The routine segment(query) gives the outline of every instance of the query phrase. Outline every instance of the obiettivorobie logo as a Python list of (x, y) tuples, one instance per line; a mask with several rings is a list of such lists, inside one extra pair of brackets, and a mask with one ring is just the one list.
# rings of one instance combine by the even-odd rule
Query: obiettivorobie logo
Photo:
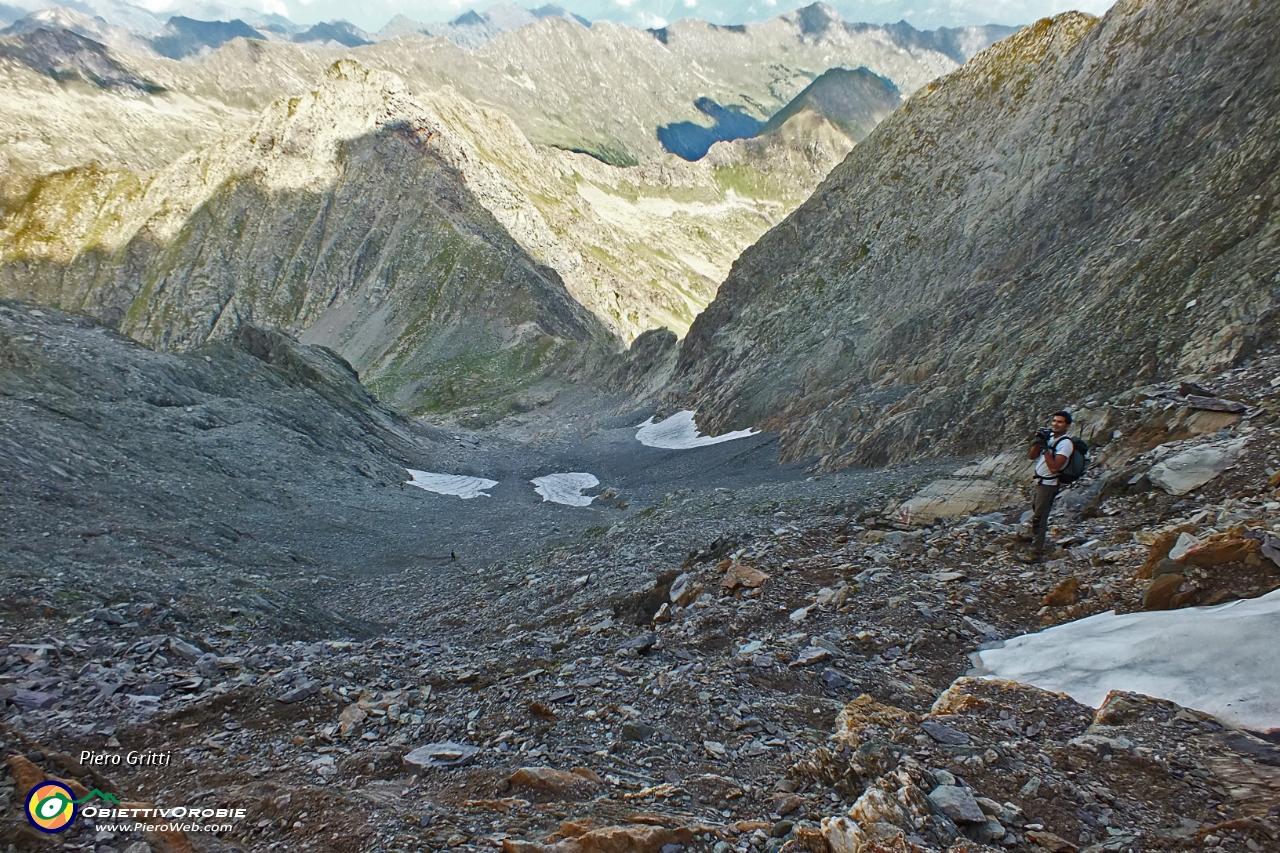
[(54, 781), (46, 781), (33, 788), (29, 793), (26, 803), (26, 811), (29, 822), (39, 831), (50, 834), (60, 833), (71, 826), (78, 814), (78, 807), (95, 799), (99, 799), (111, 804), (117, 804), (121, 801), (113, 794), (105, 793), (95, 788), (84, 797), (77, 799), (73, 791), (65, 784)]
[[(150, 831), (166, 828), (192, 832), (207, 832), (230, 831), (232, 824), (173, 823), (173, 819), (199, 820), (203, 819), (230, 820), (243, 819), (247, 813), (245, 808), (218, 808), (184, 807), (160, 808), (139, 804), (122, 804), (118, 796), (95, 789), (82, 798), (77, 799), (71, 789), (61, 782), (47, 781), (36, 786), (29, 792), (26, 803), (26, 811), (29, 822), (42, 833), (55, 834), (67, 830), (79, 816), (98, 820), (113, 819), (129, 821), (134, 829)], [(169, 821), (165, 826), (138, 822), (139, 818)], [(92, 800), (101, 800), (103, 805), (91, 805)]]

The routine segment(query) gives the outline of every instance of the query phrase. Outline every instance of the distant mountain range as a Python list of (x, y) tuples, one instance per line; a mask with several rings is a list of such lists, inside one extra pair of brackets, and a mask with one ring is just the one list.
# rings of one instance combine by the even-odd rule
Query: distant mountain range
[[(561, 17), (588, 26), (595, 21), (626, 24), (642, 29), (661, 29), (680, 20), (694, 18), (720, 26), (762, 22), (787, 11), (787, 6), (743, 6), (735, 0), (704, 0), (698, 5), (687, 5), (685, 0), (636, 0), (627, 4), (582, 0), (569, 9), (550, 3), (532, 9), (512, 3), (471, 8), (446, 21), (432, 19), (432, 8), (424, 4), (418, 17), (402, 3), (390, 19), (371, 17), (363, 10), (325, 0), (296, 4), (291, 17), (249, 6), (237, 6), (194, 0), (169, 4), (163, 13), (116, 0), (18, 0), (0, 4), (0, 26), (10, 25), (30, 15), (73, 12), (104, 25), (120, 28), (148, 38), (168, 37), (162, 55), (173, 55), (190, 42), (197, 29), (192, 23), (177, 25), (178, 32), (161, 33), (176, 19), (237, 26), (246, 37), (351, 47), (409, 34), (425, 34), (447, 38), (464, 47), (476, 48), (497, 36), (549, 17)], [(1022, 25), (1071, 5), (1097, 12), (1104, 11), (1110, 0), (1006, 0), (978, 3), (967, 0), (942, 4), (910, 0), (837, 1), (828, 9), (845, 20), (885, 24), (896, 20), (918, 29), (963, 28), (987, 24)], [(202, 47), (215, 48), (226, 41), (228, 29), (210, 26), (201, 35)], [(317, 21), (316, 13), (330, 8), (336, 17)]]
[[(566, 9), (547, 4), (531, 10), (515, 4), (486, 5), (482, 2), (462, 7), (430, 1), (394, 0), (386, 5), (355, 6), (336, 0), (254, 0), (243, 6), (189, 0), (170, 3), (157, 12), (115, 0), (13, 0), (0, 4), (0, 22), (11, 23), (32, 10), (60, 5), (126, 28), (153, 34), (171, 17), (179, 16), (202, 20), (242, 20), (258, 29), (273, 26), (292, 34), (322, 22), (346, 19), (365, 31), (385, 33), (383, 37), (428, 30), (450, 37), (450, 27), (460, 37), (469, 41), (488, 31), (491, 35), (549, 15), (572, 16), (583, 22), (603, 21), (643, 28), (657, 28), (691, 17), (719, 25), (736, 25), (763, 21), (798, 8), (798, 4), (725, 0), (633, 0), (563, 0)], [(993, 24), (1022, 25), (1072, 8), (1099, 15), (1111, 6), (1111, 0), (833, 0), (832, 7), (845, 19), (879, 24), (904, 21), (919, 29)]]

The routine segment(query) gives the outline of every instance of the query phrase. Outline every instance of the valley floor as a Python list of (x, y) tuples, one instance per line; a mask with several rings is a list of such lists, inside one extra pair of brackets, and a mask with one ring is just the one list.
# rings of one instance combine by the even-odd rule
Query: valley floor
[[(692, 450), (644, 448), (634, 429), (651, 412), (542, 413), (483, 434), (412, 425), (348, 406), (325, 434), (311, 409), (317, 387), (346, 406), (332, 385), (287, 383), (242, 352), (164, 358), (68, 317), (7, 303), (0, 314), (6, 359), (75, 367), (42, 384), (7, 373), (1, 399), (6, 483), (0, 585), (0, 749), (8, 758), (3, 841), (20, 850), (540, 851), (815, 850), (1273, 850), (1279, 842), (1280, 750), (1261, 737), (1170, 702), (1117, 693), (1098, 712), (1061, 695), (997, 680), (964, 679), (980, 646), (1106, 610), (1141, 611), (1150, 582), (1140, 577), (1149, 531), (1237, 524), (1264, 531), (1280, 519), (1265, 469), (1280, 440), (1264, 411), (1240, 428), (1251, 430), (1252, 457), (1187, 498), (1121, 488), (1054, 520), (1059, 551), (1039, 566), (1017, 561), (1020, 506), (916, 529), (897, 524), (893, 508), (956, 463), (814, 476), (801, 466), (780, 466), (769, 434)], [(133, 805), (211, 808), (220, 832), (133, 831), (86, 811), (64, 835), (40, 835), (21, 814), (26, 792), (45, 778), (64, 779), (79, 798), (96, 789)], [(1197, 603), (1256, 597), (1280, 587), (1280, 567), (1266, 558), (1186, 572)], [(497, 479), (491, 498), (462, 499), (402, 486), (396, 466)], [(528, 479), (554, 472), (589, 472), (601, 480), (587, 508), (541, 502)], [(105, 391), (106, 375), (133, 369), (154, 401), (136, 405), (132, 384)], [(129, 753), (166, 756), (163, 763), (128, 764)], [(125, 429), (151, 417), (149, 432)]]

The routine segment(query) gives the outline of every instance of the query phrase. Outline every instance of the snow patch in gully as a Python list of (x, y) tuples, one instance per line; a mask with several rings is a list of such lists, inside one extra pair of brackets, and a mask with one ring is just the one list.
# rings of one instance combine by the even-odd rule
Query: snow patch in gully
[(426, 472), (412, 469), (406, 469), (414, 479), (408, 484), (430, 492), (447, 495), (455, 495), (465, 500), (480, 497), (492, 497), (484, 491), (498, 485), (498, 481), (477, 477)]
[(750, 429), (736, 431), (717, 436), (704, 436), (699, 433), (694, 419), (695, 411), (685, 410), (672, 415), (656, 425), (651, 417), (637, 427), (636, 439), (645, 446), (663, 449), (689, 449), (711, 445), (757, 434), (758, 430)]
[(535, 486), (535, 491), (542, 496), (544, 502), (548, 501), (571, 506), (587, 506), (594, 500), (594, 496), (582, 495), (582, 491), (599, 485), (600, 481), (592, 474), (581, 472), (571, 472), (546, 475), (529, 481)]

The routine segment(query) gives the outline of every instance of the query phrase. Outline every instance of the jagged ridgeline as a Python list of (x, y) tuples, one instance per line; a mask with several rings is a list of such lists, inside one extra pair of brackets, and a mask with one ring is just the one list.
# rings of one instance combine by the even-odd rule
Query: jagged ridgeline
[(151, 174), (84, 168), (43, 176), (3, 223), (4, 260), (0, 290), (39, 302), (90, 311), (146, 344), (165, 349), (185, 349), (234, 334), (245, 321), (280, 329), (339, 351), (381, 396), (410, 411), (425, 411), (509, 397), (551, 373), (562, 375), (615, 348), (615, 338), (565, 287), (558, 273), (532, 259), (476, 198), (462, 171), (465, 155), (453, 144), (433, 111), (396, 92), (392, 82), (346, 59), (333, 66), (318, 91), (275, 104), (249, 132)]
[(986, 449), (1019, 435), (1062, 402), (1101, 397), (1160, 379), (1206, 372), (1246, 359), (1258, 346), (1275, 342), (1280, 280), (1280, 220), (1274, 211), (1280, 183), (1280, 59), (1275, 49), (1272, 9), (1248, 0), (1122, 0), (1101, 20), (1073, 12), (1041, 21), (979, 55), (958, 71), (919, 91), (851, 153), (808, 201), (741, 256), (712, 304), (694, 323), (680, 353), (674, 391), (697, 408), (708, 432), (749, 425), (780, 430), (788, 456), (824, 455), (828, 465), (903, 459), (924, 453)]

